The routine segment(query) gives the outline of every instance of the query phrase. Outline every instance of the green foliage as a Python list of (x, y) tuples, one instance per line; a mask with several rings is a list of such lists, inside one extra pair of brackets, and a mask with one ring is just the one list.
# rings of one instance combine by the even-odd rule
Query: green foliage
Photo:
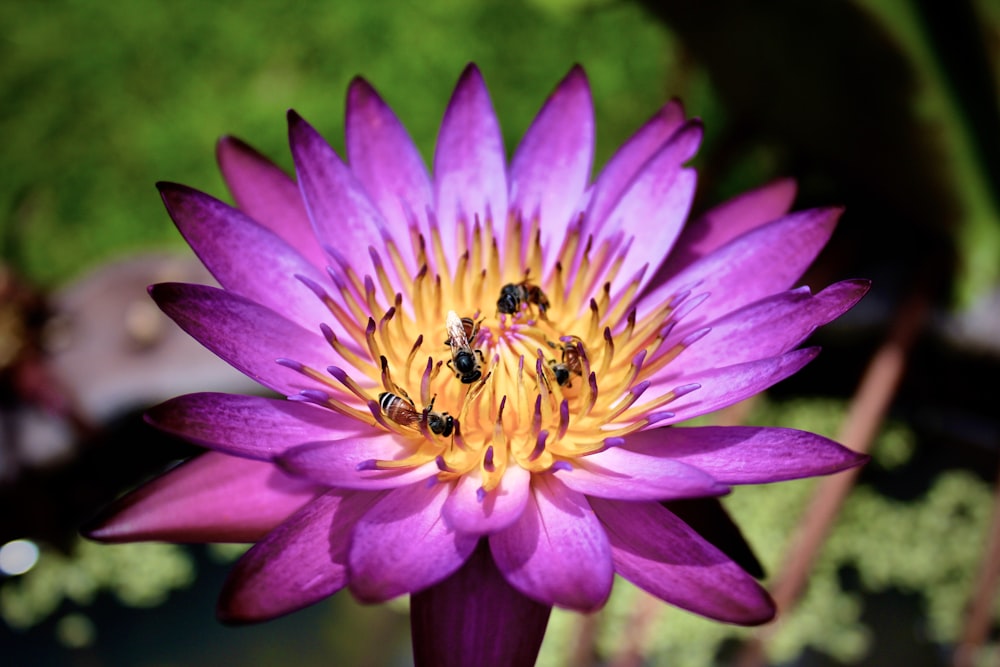
[(679, 72), (670, 35), (635, 5), (615, 3), (584, 10), (575, 4), (387, 0), (372, 12), (368, 3), (288, 2), (138, 2), (119, 5), (64, 0), (43, 3), (4, 3), (0, 8), (0, 124), (5, 143), (0, 160), (0, 254), (46, 285), (58, 282), (116, 253), (154, 246), (182, 247), (152, 187), (156, 180), (179, 181), (225, 196), (213, 159), (213, 142), (228, 132), (244, 138), (290, 169), (284, 115), (291, 106), (316, 125), (339, 151), (343, 145), (343, 98), (349, 80), (360, 73), (382, 91), (429, 159), (443, 110), (459, 73), (468, 61), (478, 62), (487, 80), (510, 148), (514, 145), (551, 89), (575, 61), (586, 65), (594, 89), (599, 120), (599, 162), (675, 91), (671, 72)]
[[(25, 574), (5, 582), (0, 589), (0, 615), (10, 627), (27, 628), (40, 622), (57, 611), (65, 599), (79, 605), (90, 605), (100, 591), (110, 592), (124, 605), (136, 607), (152, 607), (162, 603), (171, 590), (187, 586), (194, 580), (194, 566), (190, 556), (182, 546), (156, 543), (140, 543), (120, 545), (104, 545), (79, 539), (68, 556), (56, 550), (43, 546), (36, 566)], [(80, 624), (74, 621), (70, 625), (71, 636), (79, 636)]]

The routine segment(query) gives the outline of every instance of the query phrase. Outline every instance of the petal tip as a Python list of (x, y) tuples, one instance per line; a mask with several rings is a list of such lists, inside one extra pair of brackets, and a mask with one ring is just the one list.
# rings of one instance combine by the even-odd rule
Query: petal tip
[(219, 137), (216, 142), (215, 151), (216, 160), (220, 167), (224, 169), (231, 160), (237, 159), (241, 156), (250, 156), (259, 159), (263, 157), (259, 152), (244, 141), (232, 135), (225, 134)]
[(79, 528), (79, 534), (88, 539), (100, 542), (111, 542), (118, 532), (113, 527), (109, 517), (106, 516), (102, 513), (84, 522)]
[(481, 71), (476, 63), (472, 62), (469, 62), (462, 71), (458, 81), (459, 85), (476, 80), (482, 81), (483, 77)]
[(373, 86), (367, 80), (360, 76), (355, 76), (349, 83), (347, 96), (349, 106), (356, 105), (364, 105), (373, 99), (378, 99), (378, 96)]
[(858, 293), (858, 297), (864, 296), (871, 288), (873, 282), (869, 279), (851, 279), (844, 281), (844, 282), (851, 286)]
[(745, 614), (737, 616), (733, 620), (725, 619), (720, 619), (740, 625), (749, 627), (762, 625), (774, 620), (777, 614), (777, 606), (770, 594), (762, 588), (760, 590), (761, 594), (758, 606), (750, 609), (746, 610)]
[(311, 127), (305, 119), (294, 109), (287, 109), (286, 116), (290, 134), (302, 129)]
[(233, 151), (240, 151), (245, 150), (250, 147), (245, 142), (232, 135), (226, 134), (220, 136), (216, 142), (216, 153), (218, 157), (221, 154)]
[(866, 465), (872, 460), (870, 455), (845, 448), (847, 454), (841, 464), (831, 471), (833, 473), (841, 472)]
[(270, 617), (248, 614), (241, 610), (239, 604), (235, 599), (235, 593), (228, 580), (223, 589), (217, 603), (215, 612), (217, 620), (221, 623), (227, 626), (234, 627), (244, 626), (268, 620)]
[(580, 63), (575, 63), (570, 69), (564, 78), (562, 84), (576, 88), (582, 87), (589, 92), (589, 82), (588, 77), (584, 68)]

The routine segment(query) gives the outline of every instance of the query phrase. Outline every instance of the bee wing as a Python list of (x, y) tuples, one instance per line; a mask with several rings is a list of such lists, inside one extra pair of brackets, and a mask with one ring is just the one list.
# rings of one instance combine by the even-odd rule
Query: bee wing
[(403, 426), (415, 426), (419, 425), (423, 418), (422, 413), (411, 407), (407, 406), (406, 410), (401, 410), (393, 416), (395, 416), (394, 421)]
[(422, 418), (422, 414), (416, 410), (412, 403), (408, 399), (392, 393), (382, 393), (379, 398), (380, 407), (385, 415), (391, 420), (397, 424), (404, 426), (412, 426), (419, 423)]
[(464, 348), (469, 346), (462, 320), (455, 311), (448, 311), (446, 318), (446, 329), (450, 343), (453, 348), (459, 349)]

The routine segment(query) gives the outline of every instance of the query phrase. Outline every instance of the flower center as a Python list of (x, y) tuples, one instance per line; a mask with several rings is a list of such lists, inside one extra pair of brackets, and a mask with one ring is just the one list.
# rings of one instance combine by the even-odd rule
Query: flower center
[[(365, 462), (368, 469), (398, 469), (437, 461), (440, 481), (448, 481), (479, 470), (483, 494), (495, 490), (508, 466), (517, 465), (533, 473), (572, 465), (572, 460), (617, 444), (623, 436), (670, 415), (660, 408), (695, 387), (682, 386), (641, 405), (635, 405), (650, 384), (647, 378), (668, 363), (698, 336), (672, 342), (669, 335), (680, 313), (677, 307), (697, 301), (682, 293), (637, 321), (633, 301), (639, 286), (638, 275), (612, 294), (627, 243), (606, 241), (596, 248), (591, 238), (584, 245), (576, 228), (569, 232), (551, 268), (543, 266), (537, 220), (529, 227), (516, 217), (511, 218), (502, 253), (488, 223), (459, 231), (462, 251), (451, 270), (432, 271), (429, 267), (449, 267), (437, 228), (428, 240), (416, 234), (413, 242), (420, 271), (410, 277), (394, 245), (387, 246), (398, 291), (379, 255), (372, 250), (376, 276), (359, 277), (346, 261), (335, 257), (343, 271), (331, 274), (342, 298), (338, 301), (310, 283), (352, 340), (340, 340), (326, 324), (321, 327), (329, 343), (366, 377), (355, 377), (333, 366), (325, 373), (290, 362), (296, 369), (336, 390), (334, 394), (304, 392), (306, 398), (399, 435), (410, 455), (398, 460)], [(369, 415), (342, 398), (344, 387), (368, 406)]]

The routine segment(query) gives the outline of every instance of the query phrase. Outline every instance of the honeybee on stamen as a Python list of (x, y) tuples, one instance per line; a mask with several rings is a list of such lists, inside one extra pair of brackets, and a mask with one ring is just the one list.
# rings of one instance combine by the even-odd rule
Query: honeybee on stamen
[(571, 374), (583, 376), (582, 357), (581, 353), (582, 341), (578, 336), (567, 336), (570, 340), (562, 345), (558, 345), (548, 340), (549, 347), (562, 349), (561, 362), (551, 358), (548, 363), (559, 386), (571, 387)]
[(451, 349), (452, 359), (448, 361), (448, 365), (463, 384), (472, 384), (482, 378), (482, 364), (486, 361), (480, 349), (473, 349), (470, 345), (463, 320), (453, 311), (449, 311), (446, 318), (446, 328), (448, 336), (448, 344)]
[(546, 313), (551, 304), (541, 288), (526, 279), (518, 283), (508, 283), (501, 288), (500, 295), (497, 301), (497, 308), (500, 313), (511, 314), (518, 312), (522, 303), (533, 304), (537, 307), (542, 318), (547, 319)]
[(446, 412), (437, 412), (433, 410), (434, 401), (436, 397), (432, 398), (427, 407), (422, 411), (417, 411), (414, 405), (408, 399), (389, 392), (379, 393), (379, 406), (386, 417), (400, 426), (419, 428), (421, 424), (425, 424), (432, 433), (448, 438), (454, 430), (454, 419)]
[(549, 366), (552, 371), (558, 385), (563, 387), (572, 388), (570, 372), (566, 364), (559, 362), (554, 359), (551, 359), (547, 361)]

